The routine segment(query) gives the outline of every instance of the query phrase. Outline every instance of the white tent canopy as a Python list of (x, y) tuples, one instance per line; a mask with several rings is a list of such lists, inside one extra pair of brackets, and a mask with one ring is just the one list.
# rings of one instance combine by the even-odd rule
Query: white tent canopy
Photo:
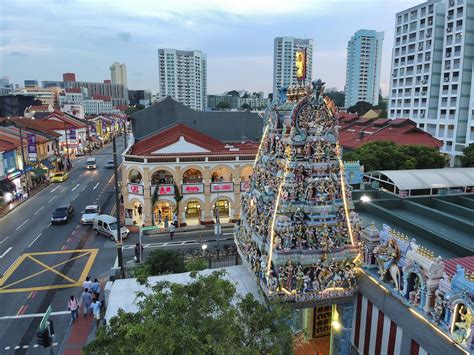
[(402, 170), (391, 170), (375, 171), (367, 173), (366, 176), (371, 180), (377, 180), (387, 182), (393, 184), (400, 190), (440, 189), (444, 188), (465, 187), (474, 186), (474, 168), (444, 168), (442, 169), (424, 169)]

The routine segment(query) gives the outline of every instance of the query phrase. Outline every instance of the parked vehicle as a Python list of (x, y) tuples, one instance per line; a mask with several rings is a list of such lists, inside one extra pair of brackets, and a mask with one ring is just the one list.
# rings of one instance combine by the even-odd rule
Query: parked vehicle
[(57, 172), (52, 176), (50, 180), (55, 183), (62, 182), (66, 181), (68, 178), (68, 173), (66, 172)]
[[(107, 237), (111, 240), (118, 242), (117, 237), (117, 220), (115, 217), (108, 215), (102, 214), (95, 217), (93, 224), (93, 229), (96, 235), (102, 234)], [(122, 239), (128, 238), (129, 230), (125, 227), (121, 227), (120, 231)]]
[(69, 204), (67, 205), (61, 206), (56, 208), (56, 210), (52, 213), (51, 222), (53, 224), (57, 224), (64, 223), (66, 224), (72, 219), (74, 211), (73, 207)]
[(96, 159), (94, 158), (87, 158), (86, 163), (86, 168), (89, 169), (96, 169), (97, 165), (96, 167)]
[(97, 205), (89, 205), (85, 207), (84, 211), (82, 211), (81, 224), (93, 224), (94, 218), (100, 214), (100, 207)]

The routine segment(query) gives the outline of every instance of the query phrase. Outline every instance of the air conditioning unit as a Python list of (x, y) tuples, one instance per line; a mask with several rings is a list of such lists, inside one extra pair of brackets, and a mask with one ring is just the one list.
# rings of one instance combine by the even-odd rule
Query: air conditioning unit
[(448, 15), (447, 18), (448, 20), (452, 20), (453, 19), (453, 15)]
[(421, 80), (422, 84), (426, 84), (427, 82), (427, 80), (422, 80), (422, 82)]
[(432, 33), (428, 32), (426, 34), (426, 38), (430, 38), (431, 34)]
[(447, 32), (452, 32), (452, 29), (454, 28), (450, 27), (447, 27)]
[(423, 114), (422, 112), (420, 115), (420, 118), (424, 118), (425, 116), (424, 112)]
[(450, 0), (449, 3), (450, 6), (454, 6), (455, 3), (454, 0)]
[(449, 82), (449, 77), (444, 77), (444, 81), (447, 82)]
[(449, 51), (447, 54), (446, 52), (446, 56), (448, 59), (451, 55), (451, 54)]

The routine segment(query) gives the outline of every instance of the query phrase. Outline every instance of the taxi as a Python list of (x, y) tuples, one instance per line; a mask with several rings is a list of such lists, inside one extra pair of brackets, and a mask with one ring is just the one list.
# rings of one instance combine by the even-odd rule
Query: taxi
[(55, 183), (58, 182), (63, 182), (68, 179), (68, 173), (66, 172), (56, 172), (51, 178), (51, 182)]

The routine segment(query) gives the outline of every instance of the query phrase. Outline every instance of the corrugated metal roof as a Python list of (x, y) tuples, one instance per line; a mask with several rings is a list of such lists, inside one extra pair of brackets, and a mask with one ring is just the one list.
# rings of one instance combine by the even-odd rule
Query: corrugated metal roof
[(445, 271), (448, 275), (453, 276), (456, 272), (456, 266), (458, 265), (462, 266), (465, 270), (465, 272), (469, 272), (470, 273), (474, 272), (474, 256), (469, 256), (467, 257), (459, 258), (455, 258), (444, 260), (443, 260), (445, 268)]
[(389, 178), (399, 190), (413, 190), (437, 188), (446, 188), (457, 187), (474, 186), (474, 168), (444, 168), (442, 169), (424, 169), (402, 170), (388, 170), (373, 172), (371, 174), (379, 172)]

